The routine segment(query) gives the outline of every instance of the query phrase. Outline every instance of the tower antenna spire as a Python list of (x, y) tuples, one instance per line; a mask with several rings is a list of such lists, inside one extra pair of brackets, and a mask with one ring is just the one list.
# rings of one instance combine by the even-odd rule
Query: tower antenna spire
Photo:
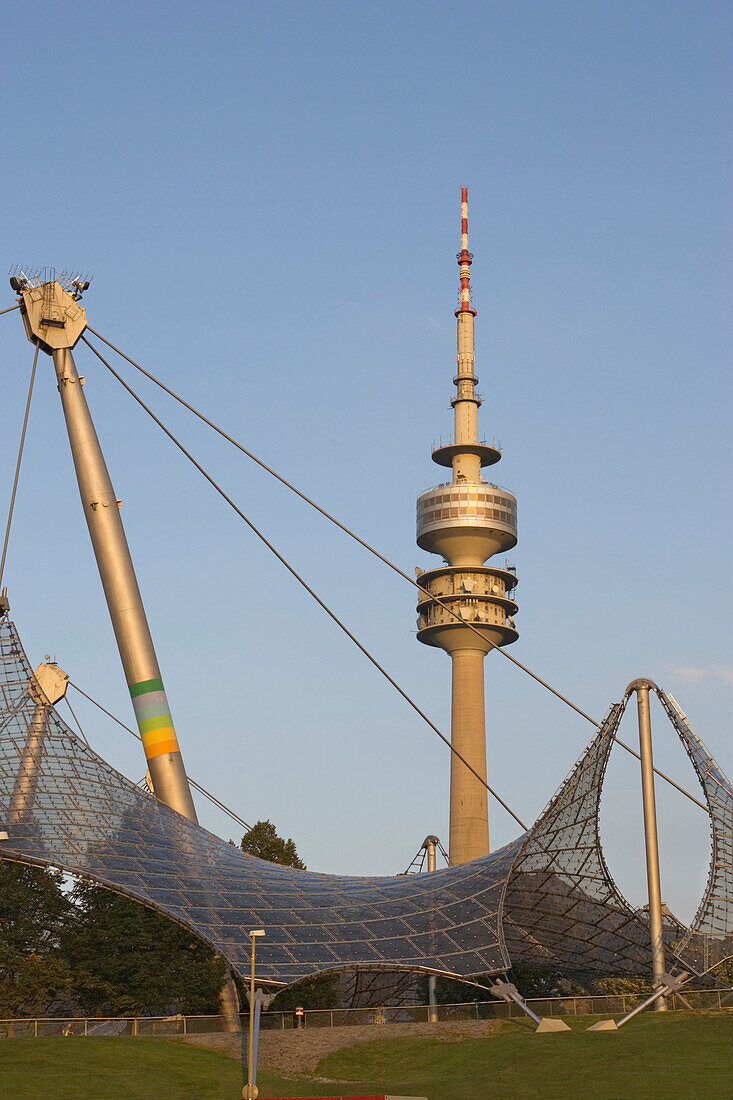
[[(417, 502), (417, 543), (422, 549), (440, 555), (447, 564), (422, 574), (419, 582), (431, 595), (450, 605), (458, 619), (427, 595), (418, 604), (418, 641), (447, 650), (452, 659), (452, 744), (478, 774), (486, 778), (486, 738), (484, 704), (484, 658), (492, 647), (510, 644), (518, 638), (513, 616), (518, 609), (513, 597), (517, 579), (514, 570), (484, 565), (489, 558), (516, 545), (516, 498), (512, 493), (484, 480), (481, 470), (501, 460), (500, 449), (479, 439), (478, 410), (482, 402), (476, 390), (474, 327), (476, 312), (471, 302), (470, 271), (473, 257), (468, 248), (468, 187), (461, 188), (461, 249), (457, 256), (460, 273), (460, 306), (455, 311), (457, 326), (457, 367), (451, 404), (454, 411), (454, 434), (448, 443), (433, 450), (433, 461), (452, 470), (452, 480), (420, 495)], [(488, 814), (485, 787), (455, 755), (451, 765), (450, 821), (450, 862), (456, 865), (485, 855), (489, 849)], [(486, 637), (485, 645), (476, 633), (476, 628)]]
[(460, 312), (470, 312), (476, 317), (476, 310), (472, 308), (470, 286), (470, 269), (473, 259), (473, 255), (468, 249), (468, 188), (464, 186), (461, 190), (461, 250), (457, 255), (457, 260), (460, 270), (460, 307), (455, 311), (456, 315)]

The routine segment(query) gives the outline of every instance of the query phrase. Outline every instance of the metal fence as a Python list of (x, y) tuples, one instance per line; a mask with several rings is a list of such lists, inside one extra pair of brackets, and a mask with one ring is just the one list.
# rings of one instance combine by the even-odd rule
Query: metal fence
[[(221, 1016), (191, 1016), (178, 1015), (169, 1017), (91, 1018), (77, 1017), (0, 1019), (0, 1038), (104, 1036), (177, 1037), (196, 1034), (219, 1033), (225, 1030)], [(312, 1028), (428, 1022), (428, 1006), (387, 1007), (365, 1009), (317, 1009), (304, 1011), (301, 1027)], [(624, 994), (620, 995), (531, 998), (526, 1002), (538, 1016), (624, 1015), (640, 1003), (645, 995)], [(492, 1000), (437, 1006), (438, 1021), (479, 1021), (523, 1016), (518, 1006)], [(685, 998), (693, 1009), (701, 1011), (733, 1010), (733, 989), (685, 991)], [(289, 1030), (299, 1027), (294, 1012), (266, 1012), (261, 1019), (262, 1030)], [(668, 1006), (672, 1011), (686, 1008), (676, 994), (668, 997)], [(241, 1019), (243, 1028), (248, 1027), (248, 1014), (243, 1012)]]

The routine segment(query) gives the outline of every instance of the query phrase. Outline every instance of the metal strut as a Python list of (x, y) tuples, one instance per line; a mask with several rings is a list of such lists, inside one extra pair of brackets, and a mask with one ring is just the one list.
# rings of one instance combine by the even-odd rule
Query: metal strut
[(119, 506), (83, 390), (83, 382), (77, 371), (72, 352), (86, 326), (86, 313), (77, 300), (88, 284), (63, 280), (44, 281), (40, 278), (13, 280), (27, 336), (37, 349), (52, 355), (82, 503), (122, 663), (134, 707), (157, 798), (193, 821), (197, 818), (161, 675), (119, 510)]

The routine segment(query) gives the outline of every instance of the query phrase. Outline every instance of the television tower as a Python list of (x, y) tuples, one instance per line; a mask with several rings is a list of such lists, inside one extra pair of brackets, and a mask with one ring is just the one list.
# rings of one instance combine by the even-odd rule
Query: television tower
[[(474, 319), (477, 314), (471, 303), (470, 272), (473, 256), (468, 250), (468, 215), (467, 188), (462, 188), (461, 199), (460, 304), (455, 313), (457, 320), (457, 372), (453, 381), (457, 391), (450, 401), (454, 411), (454, 435), (431, 452), (434, 463), (452, 469), (452, 480), (421, 493), (417, 501), (417, 544), (423, 549), (442, 556), (447, 565), (420, 574), (418, 582), (460, 616), (460, 620), (425, 595), (418, 604), (418, 641), (447, 650), (452, 659), (452, 701), (451, 744), (479, 774), (486, 779), (486, 745), (483, 660), (493, 646), (505, 646), (519, 637), (512, 617), (518, 609), (512, 595), (518, 581), (514, 569), (485, 566), (486, 560), (517, 545), (517, 506), (514, 494), (482, 478), (481, 469), (494, 464), (502, 458), (499, 447), (479, 440), (477, 414), (482, 399), (476, 391), (477, 378), (474, 369)], [(451, 756), (449, 857), (452, 866), (483, 856), (489, 851), (487, 790), (455, 755)], [(462, 624), (462, 620), (478, 630), (485, 640)]]

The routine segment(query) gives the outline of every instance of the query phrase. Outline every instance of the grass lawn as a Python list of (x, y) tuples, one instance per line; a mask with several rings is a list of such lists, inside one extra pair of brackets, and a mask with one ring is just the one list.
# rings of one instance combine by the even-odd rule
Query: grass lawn
[[(347, 1048), (326, 1057), (318, 1067), (318, 1076), (338, 1079), (346, 1084), (286, 1080), (260, 1074), (261, 1098), (384, 1092), (427, 1096), (431, 1100), (520, 1100), (531, 1097), (543, 1100), (650, 1100), (660, 1097), (682, 1100), (729, 1100), (733, 1097), (733, 1016), (701, 1016), (676, 1013), (664, 1017), (645, 1015), (618, 1033), (586, 1034), (580, 1028), (589, 1021), (572, 1020), (573, 1032), (536, 1036), (521, 1022), (508, 1024), (490, 1038), (450, 1043), (429, 1039), (386, 1039)], [(240, 1065), (225, 1056), (167, 1039), (88, 1038), (0, 1040), (0, 1099), (5, 1100), (225, 1100), (239, 1100), (242, 1082)]]
[[(242, 1087), (242, 1073), (239, 1064), (226, 1056), (165, 1039), (95, 1037), (70, 1039), (20, 1039), (0, 1040), (0, 1100), (160, 1100), (240, 1100)], [(303, 1096), (303, 1082), (284, 1081), (260, 1074), (260, 1093), (262, 1097)], [(321, 1095), (330, 1091), (322, 1086)], [(308, 1084), (306, 1093), (313, 1091)]]
[(448, 1044), (434, 1040), (390, 1040), (347, 1048), (326, 1057), (317, 1068), (320, 1075), (337, 1078), (379, 1081), (382, 1091), (427, 1096), (431, 1100), (522, 1100), (529, 1097), (544, 1100), (651, 1100), (657, 1098), (684, 1100), (729, 1100), (733, 1097), (733, 1016), (700, 1016), (675, 1012), (662, 1017), (650, 1014), (638, 1018), (617, 1033), (587, 1033), (580, 1029), (592, 1021), (570, 1020), (573, 1032), (536, 1035), (522, 1023), (512, 1024), (490, 1039)]

